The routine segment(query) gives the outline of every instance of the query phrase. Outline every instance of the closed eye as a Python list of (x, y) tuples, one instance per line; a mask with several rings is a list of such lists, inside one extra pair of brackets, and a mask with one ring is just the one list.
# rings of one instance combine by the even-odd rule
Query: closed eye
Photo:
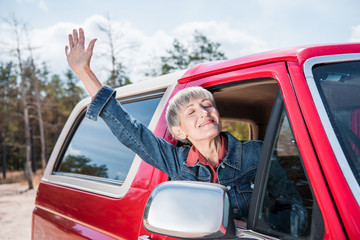
[(213, 107), (213, 105), (211, 101), (207, 99), (205, 99), (204, 101), (203, 99), (202, 106), (205, 108)]
[(214, 106), (210, 103), (206, 103), (206, 104), (201, 105), (205, 108), (213, 107)]

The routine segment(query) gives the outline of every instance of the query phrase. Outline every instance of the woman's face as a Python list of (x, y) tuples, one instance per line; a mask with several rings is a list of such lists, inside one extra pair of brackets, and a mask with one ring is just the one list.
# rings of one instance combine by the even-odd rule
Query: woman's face
[(173, 127), (173, 132), (181, 139), (187, 139), (194, 144), (199, 141), (207, 140), (211, 140), (218, 136), (222, 129), (220, 121), (220, 117), (218, 112), (216, 108), (209, 99), (193, 99), (186, 104), (180, 111), (179, 115), (180, 121), (180, 126)]

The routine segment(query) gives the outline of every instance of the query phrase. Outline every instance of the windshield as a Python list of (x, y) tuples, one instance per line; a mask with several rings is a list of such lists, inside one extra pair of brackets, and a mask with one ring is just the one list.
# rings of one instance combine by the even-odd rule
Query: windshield
[(351, 62), (341, 62), (315, 65), (312, 70), (316, 84), (333, 128), (342, 148), (351, 169), (358, 183), (360, 183), (360, 61), (353, 61)]

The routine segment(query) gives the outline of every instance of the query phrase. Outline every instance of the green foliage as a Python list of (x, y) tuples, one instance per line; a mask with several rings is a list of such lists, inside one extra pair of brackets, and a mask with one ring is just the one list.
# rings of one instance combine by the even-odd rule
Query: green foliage
[(95, 176), (99, 177), (108, 178), (107, 169), (106, 165), (102, 165), (98, 166), (97, 164), (91, 164), (91, 159), (81, 155), (77, 156), (73, 155), (68, 155), (62, 163), (59, 170), (61, 172), (74, 173), (86, 175), (91, 176)]
[(172, 48), (167, 50), (167, 55), (161, 57), (161, 74), (166, 74), (172, 72), (176, 70), (186, 69), (192, 66), (205, 62), (217, 60), (222, 60), (226, 59), (225, 53), (220, 50), (221, 43), (211, 41), (204, 35), (198, 31), (194, 32), (193, 40), (187, 46), (179, 41), (178, 39), (174, 39), (172, 46)]
[(105, 83), (107, 85), (113, 88), (114, 88), (126, 85), (132, 84), (129, 77), (126, 74), (126, 69), (121, 63), (117, 63), (114, 70), (110, 71), (110, 75), (108, 79)]
[(64, 87), (62, 101), (63, 108), (65, 111), (67, 115), (69, 115), (72, 109), (64, 109), (64, 108), (68, 108), (65, 106), (75, 106), (85, 95), (84, 89), (79, 86), (80, 79), (77, 77), (75, 75), (72, 71), (73, 70), (68, 69), (65, 73), (65, 78), (66, 76)]
[[(25, 151), (25, 132), (22, 99), (26, 98), (29, 111), (32, 157), (36, 164), (40, 166), (40, 142), (39, 138), (40, 132), (38, 112), (36, 103), (40, 98), (41, 110), (41, 116), (44, 124), (46, 157), (48, 159), (62, 128), (75, 105), (86, 95), (77, 78), (69, 68), (63, 75), (51, 74), (46, 63), (36, 65), (31, 55), (28, 59), (22, 60), (15, 65), (11, 62), (5, 63), (0, 63), (0, 153), (1, 162), (7, 163), (1, 165), (0, 169), (19, 170), (24, 169)], [(161, 64), (153, 70), (152, 75), (166, 74), (179, 69), (185, 69), (202, 62), (226, 59), (225, 55), (220, 49), (220, 43), (214, 42), (199, 32), (195, 30), (192, 42), (185, 44), (174, 38), (172, 48), (167, 50), (167, 55), (161, 57)], [(112, 48), (111, 61), (111, 68), (106, 84), (112, 87), (124, 86), (132, 83), (127, 74), (127, 68), (116, 59), (114, 48)], [(83, 165), (83, 169), (96, 175), (104, 175), (105, 169), (101, 166), (91, 166), (87, 159), (68, 159)], [(246, 127), (225, 124), (231, 131), (239, 131), (235, 135), (241, 139), (249, 134), (244, 130), (238, 130)], [(24, 84), (20, 85), (20, 76), (23, 80)], [(22, 92), (23, 88), (27, 91)], [(20, 50), (25, 52), (28, 50)]]
[(189, 55), (188, 51), (185, 46), (176, 39), (174, 39), (173, 44), (173, 49), (169, 49), (167, 50), (168, 56), (164, 56), (160, 58), (163, 64), (161, 68), (162, 75), (163, 74), (165, 74), (177, 69), (185, 69), (189, 67), (190, 61)]
[(34, 84), (36, 80), (39, 83), (42, 114), (45, 132), (46, 156), (47, 160), (64, 124), (72, 110), (79, 100), (85, 97), (84, 90), (78, 85), (79, 79), (69, 70), (62, 76), (55, 74), (51, 75), (45, 62), (38, 67), (29, 59), (23, 62), (23, 67), (24, 71), (23, 76), (26, 81), (27, 95), (23, 96), (20, 93), (19, 73), (15, 71), (16, 66), (12, 62), (6, 63), (0, 63), (0, 157), (0, 163), (4, 160), (6, 164), (0, 164), (0, 169), (15, 170), (21, 170), (24, 168), (25, 150), (25, 133), (22, 113), (23, 109), (21, 102), (22, 97), (27, 97), (28, 102), (30, 118), (32, 146), (33, 153), (32, 154), (37, 166), (41, 166), (40, 157), (40, 149), (39, 130), (37, 112), (35, 105), (35, 97)]
[(226, 59), (225, 54), (225, 53), (219, 50), (221, 44), (217, 42), (213, 42), (209, 40), (206, 36), (201, 33), (197, 31), (195, 31), (194, 36), (193, 45), (193, 50), (190, 56), (189, 57), (191, 62), (195, 64), (197, 64), (202, 63), (207, 61), (222, 60)]
[[(5, 148), (7, 145), (15, 143), (14, 139), (8, 135), (17, 131), (17, 127), (14, 123), (15, 118), (16, 120), (15, 111), (17, 106), (13, 99), (16, 99), (18, 94), (17, 93), (16, 79), (14, 71), (14, 67), (12, 62), (10, 62), (5, 64), (1, 63), (0, 66), (0, 130), (0, 166), (2, 170), (4, 176), (6, 176), (5, 168), (10, 168), (14, 165), (19, 165), (18, 162), (14, 162), (19, 159), (20, 155), (14, 150), (13, 153), (10, 157), (6, 158), (10, 149)], [(11, 165), (8, 164), (10, 161)]]
[(232, 121), (226, 120), (222, 119), (224, 120), (221, 120), (222, 128), (223, 131), (227, 131), (229, 132), (238, 139), (241, 140), (249, 140), (249, 124), (245, 122), (236, 121)]

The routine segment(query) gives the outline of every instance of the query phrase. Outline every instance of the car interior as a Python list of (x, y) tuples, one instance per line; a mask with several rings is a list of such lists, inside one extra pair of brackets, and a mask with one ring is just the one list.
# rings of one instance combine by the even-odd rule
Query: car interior
[[(257, 194), (263, 193), (266, 189), (265, 202), (270, 203), (267, 207), (266, 203), (258, 216), (263, 218), (260, 224), (268, 227), (255, 227), (260, 231), (273, 231), (277, 234), (288, 234), (285, 236), (305, 236), (309, 234), (311, 221), (316, 222), (316, 220), (311, 220), (313, 208), (317, 211), (316, 203), (313, 203), (313, 199), (309, 185), (303, 171), (299, 154), (297, 150), (296, 143), (292, 138), (291, 131), (287, 131), (290, 125), (284, 124), (287, 120), (286, 115), (281, 115), (283, 119), (281, 122), (282, 129), (280, 130), (278, 140), (274, 146), (272, 140), (265, 149), (271, 150), (273, 160), (271, 167), (262, 166), (260, 173), (265, 169), (269, 169), (269, 173), (263, 172), (263, 176), (268, 175), (268, 184), (262, 183), (256, 183), (261, 190)], [(249, 133), (248, 139), (239, 139), (242, 140), (265, 140), (265, 135), (269, 126), (272, 133), (278, 130), (278, 121), (276, 121), (276, 127), (273, 123), (269, 123), (272, 112), (277, 112), (275, 104), (279, 91), (279, 86), (276, 80), (269, 78), (255, 79), (230, 84), (218, 86), (209, 90), (213, 92), (220, 115), (222, 120), (235, 122), (238, 121), (248, 123)], [(223, 131), (230, 131), (234, 136), (239, 129), (234, 128), (228, 129), (223, 127)], [(319, 236), (322, 236), (322, 231), (323, 227), (319, 227)], [(289, 209), (295, 209), (296, 214), (292, 213)], [(296, 224), (290, 217), (297, 219)], [(284, 222), (290, 223), (287, 225), (282, 223)], [(272, 151), (273, 147), (277, 151)], [(273, 198), (268, 198), (268, 196), (273, 196)], [(286, 196), (282, 200), (281, 196)], [(285, 191), (277, 191), (279, 189)]]
[[(222, 120), (227, 121), (248, 123), (249, 128), (249, 134), (248, 139), (239, 139), (242, 140), (264, 140), (265, 135), (273, 105), (279, 90), (279, 86), (276, 80), (269, 78), (263, 79), (256, 79), (244, 81), (240, 83), (233, 83), (226, 85), (226, 84), (208, 89), (213, 92), (213, 94)], [(233, 133), (231, 130), (224, 127), (223, 130)]]

